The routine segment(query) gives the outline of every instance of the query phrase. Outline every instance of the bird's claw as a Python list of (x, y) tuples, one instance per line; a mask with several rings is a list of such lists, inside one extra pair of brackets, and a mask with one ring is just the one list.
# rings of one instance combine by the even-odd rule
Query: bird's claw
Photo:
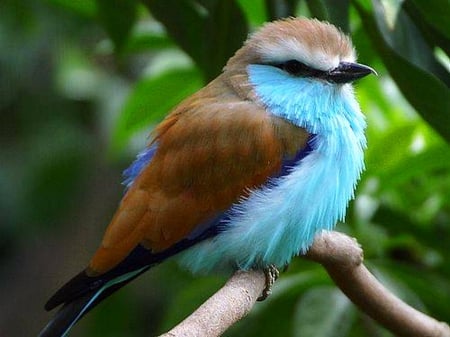
[(265, 280), (265, 287), (260, 297), (258, 297), (257, 301), (263, 301), (272, 293), (272, 289), (273, 285), (278, 278), (279, 276), (279, 272), (277, 268), (273, 265), (269, 265), (268, 267), (264, 268)]

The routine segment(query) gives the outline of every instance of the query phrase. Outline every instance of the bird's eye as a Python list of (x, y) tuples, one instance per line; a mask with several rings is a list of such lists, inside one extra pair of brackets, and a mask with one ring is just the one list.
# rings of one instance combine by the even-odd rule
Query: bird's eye
[(277, 64), (275, 66), (281, 69), (294, 76), (316, 77), (320, 77), (322, 75), (323, 71), (322, 71), (312, 68), (297, 60), (289, 60), (283, 63)]
[(309, 67), (302, 63), (296, 60), (289, 60), (282, 65), (282, 69), (289, 73), (289, 74), (296, 75), (302, 75), (310, 69)]

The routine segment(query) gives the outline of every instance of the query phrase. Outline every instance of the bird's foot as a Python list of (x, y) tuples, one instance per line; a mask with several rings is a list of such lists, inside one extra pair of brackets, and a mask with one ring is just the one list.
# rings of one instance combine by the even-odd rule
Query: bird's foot
[(272, 293), (272, 289), (273, 285), (278, 278), (279, 276), (279, 272), (277, 268), (273, 265), (270, 265), (264, 269), (265, 278), (266, 280), (265, 287), (260, 297), (258, 297), (257, 301), (263, 301)]

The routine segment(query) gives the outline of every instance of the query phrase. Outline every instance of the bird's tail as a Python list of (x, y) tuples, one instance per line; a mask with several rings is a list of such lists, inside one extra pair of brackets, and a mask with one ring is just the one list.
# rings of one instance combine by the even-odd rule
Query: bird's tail
[(146, 267), (120, 276), (111, 280), (98, 289), (86, 293), (64, 304), (61, 308), (39, 334), (38, 337), (65, 337), (77, 321), (104, 299), (149, 269)]
[(69, 303), (63, 305), (63, 306), (55, 315), (44, 328), (40, 333), (38, 337), (61, 337), (66, 335), (74, 324), (88, 311), (90, 310), (90, 304), (95, 296), (97, 292), (91, 292)]
[(105, 273), (98, 276), (89, 276), (85, 270), (81, 272), (69, 281), (54, 294), (45, 305), (45, 310), (51, 310), (62, 304), (63, 306), (40, 333), (38, 337), (65, 337), (77, 321), (104, 299), (149, 269), (168, 258), (193, 245), (198, 242), (214, 236), (218, 233), (218, 228), (212, 226), (193, 239), (184, 239), (166, 250), (161, 252), (155, 253), (140, 245), (133, 250), (128, 257), (113, 269)]

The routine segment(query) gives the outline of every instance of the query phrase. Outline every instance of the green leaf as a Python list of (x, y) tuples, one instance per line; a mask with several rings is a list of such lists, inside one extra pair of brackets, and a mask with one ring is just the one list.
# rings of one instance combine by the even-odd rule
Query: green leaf
[(324, 20), (329, 22), (335, 25), (345, 32), (349, 33), (349, 12), (350, 0), (342, 0), (338, 1), (334, 0), (307, 0), (306, 2), (310, 11), (312, 15), (320, 20)]
[(178, 45), (182, 49), (199, 65), (203, 65), (202, 46), (202, 32), (206, 15), (200, 6), (193, 1), (181, 0), (168, 0), (164, 1), (158, 0), (143, 0), (143, 3), (147, 6), (154, 17), (164, 25), (169, 35)]
[(209, 14), (207, 18), (203, 32), (204, 52), (205, 61), (203, 69), (206, 71), (206, 78), (208, 82), (222, 72), (221, 71), (230, 57), (241, 47), (247, 36), (248, 28), (244, 13), (242, 11), (235, 1), (227, 0), (204, 0), (205, 7), (209, 3), (208, 8)]
[(145, 128), (149, 128), (151, 124), (155, 123), (161, 119), (165, 114), (183, 99), (197, 90), (202, 86), (201, 76), (196, 69), (175, 69), (153, 78), (145, 78), (137, 83), (125, 103), (117, 123), (112, 142), (112, 148), (114, 152), (119, 151), (128, 143), (130, 137), (136, 132)]
[(293, 336), (298, 337), (336, 337), (345, 336), (351, 325), (354, 318), (355, 310), (351, 303), (344, 294), (334, 287), (314, 287), (306, 292), (302, 297), (297, 306), (295, 311)]
[(328, 11), (325, 5), (323, 0), (306, 0), (306, 3), (310, 12), (312, 16), (320, 20), (328, 20)]
[[(372, 219), (372, 222), (379, 224), (385, 228), (387, 232), (387, 237), (397, 240), (400, 237), (411, 237), (422, 245), (418, 246), (409, 244), (408, 250), (416, 255), (410, 258), (419, 261), (423, 263), (427, 261), (421, 261), (424, 259), (423, 252), (424, 247), (428, 247), (442, 252), (446, 252), (448, 247), (448, 242), (441, 240), (436, 240), (436, 237), (445, 237), (450, 235), (450, 228), (441, 228), (433, 224), (421, 225), (412, 219), (408, 213), (402, 212), (382, 205), (377, 210)], [(376, 244), (376, 239), (372, 241)], [(418, 253), (422, 253), (421, 257)]]
[(366, 153), (366, 162), (368, 170), (368, 173), (379, 175), (385, 172), (389, 172), (390, 169), (394, 167), (406, 156), (410, 154), (410, 149), (416, 127), (415, 123), (411, 123), (393, 128), (388, 132), (383, 135), (382, 139), (379, 139), (376, 143), (369, 147)]
[(248, 29), (244, 14), (241, 9), (234, 0), (217, 0), (199, 1), (177, 0), (145, 0), (144, 3), (156, 19), (163, 23), (170, 37), (190, 56), (203, 72), (205, 80), (209, 81), (220, 73), (226, 62), (241, 45), (247, 35)]
[(174, 47), (173, 43), (168, 37), (154, 34), (146, 33), (148, 34), (137, 34), (132, 36), (127, 40), (125, 45), (123, 49), (125, 53), (131, 54), (141, 52), (147, 52), (151, 50), (159, 51), (170, 48)]
[[(401, 91), (405, 97), (431, 126), (443, 137), (450, 141), (450, 128), (448, 128), (449, 119), (448, 112), (450, 109), (450, 89), (433, 73), (429, 72), (430, 65), (422, 61), (424, 57), (417, 57), (417, 54), (426, 53), (426, 50), (416, 50), (400, 48), (391, 45), (394, 38), (386, 24), (381, 17), (380, 13), (374, 14), (377, 16), (377, 20), (361, 5), (359, 1), (352, 2), (360, 15), (363, 23), (368, 34), (378, 51), (381, 58)], [(403, 40), (406, 44), (406, 40), (413, 40), (415, 37), (406, 35)], [(407, 54), (400, 54), (402, 50)], [(407, 33), (403, 29), (402, 33)]]
[[(404, 9), (420, 30), (428, 43), (432, 47), (438, 47), (442, 49), (447, 55), (450, 54), (450, 38), (441, 31), (437, 29), (433, 24), (429, 22), (430, 17), (427, 17), (427, 14), (416, 5), (413, 0), (405, 0), (403, 7)], [(448, 28), (447, 33), (448, 35)]]
[(95, 0), (75, 0), (77, 1), (71, 0), (46, 0), (50, 3), (60, 6), (81, 16), (89, 18), (94, 18), (97, 12), (97, 6)]
[(435, 172), (441, 170), (450, 171), (450, 149), (448, 145), (442, 144), (433, 147), (423, 152), (405, 157), (395, 165), (392, 166), (389, 170), (382, 172), (379, 178), (382, 179), (383, 183), (381, 187), (393, 187), (422, 174), (427, 174), (431, 177), (433, 177)]
[(409, 61), (414, 65), (423, 70), (431, 73), (439, 78), (448, 85), (450, 85), (450, 76), (447, 71), (437, 60), (432, 49), (426, 41), (418, 27), (413, 21), (408, 13), (401, 7), (398, 8), (394, 15), (388, 11), (388, 7), (384, 6), (380, 0), (374, 0), (374, 13), (377, 26), (385, 42), (400, 56)]
[(296, 11), (298, 4), (299, 0), (265, 0), (266, 6), (270, 21), (291, 16), (295, 16)]
[(266, 8), (262, 0), (254, 1), (256, 0), (237, 0), (237, 2), (243, 10), (250, 24), (254, 26), (259, 26), (267, 21), (267, 15)]
[(97, 8), (97, 13), (99, 20), (107, 31), (114, 44), (116, 53), (120, 53), (127, 40), (132, 27), (133, 27), (137, 14), (137, 0), (96, 0)]
[(449, 19), (450, 7), (450, 2), (447, 0), (429, 0), (425, 1), (421, 0), (413, 0), (411, 1), (420, 12), (426, 20), (428, 24), (432, 26), (448, 39), (450, 39)]
[(349, 12), (350, 4), (350, 0), (342, 0), (338, 1), (334, 0), (323, 0), (328, 12), (328, 22), (332, 23), (338, 27), (342, 30), (347, 33), (350, 31)]

